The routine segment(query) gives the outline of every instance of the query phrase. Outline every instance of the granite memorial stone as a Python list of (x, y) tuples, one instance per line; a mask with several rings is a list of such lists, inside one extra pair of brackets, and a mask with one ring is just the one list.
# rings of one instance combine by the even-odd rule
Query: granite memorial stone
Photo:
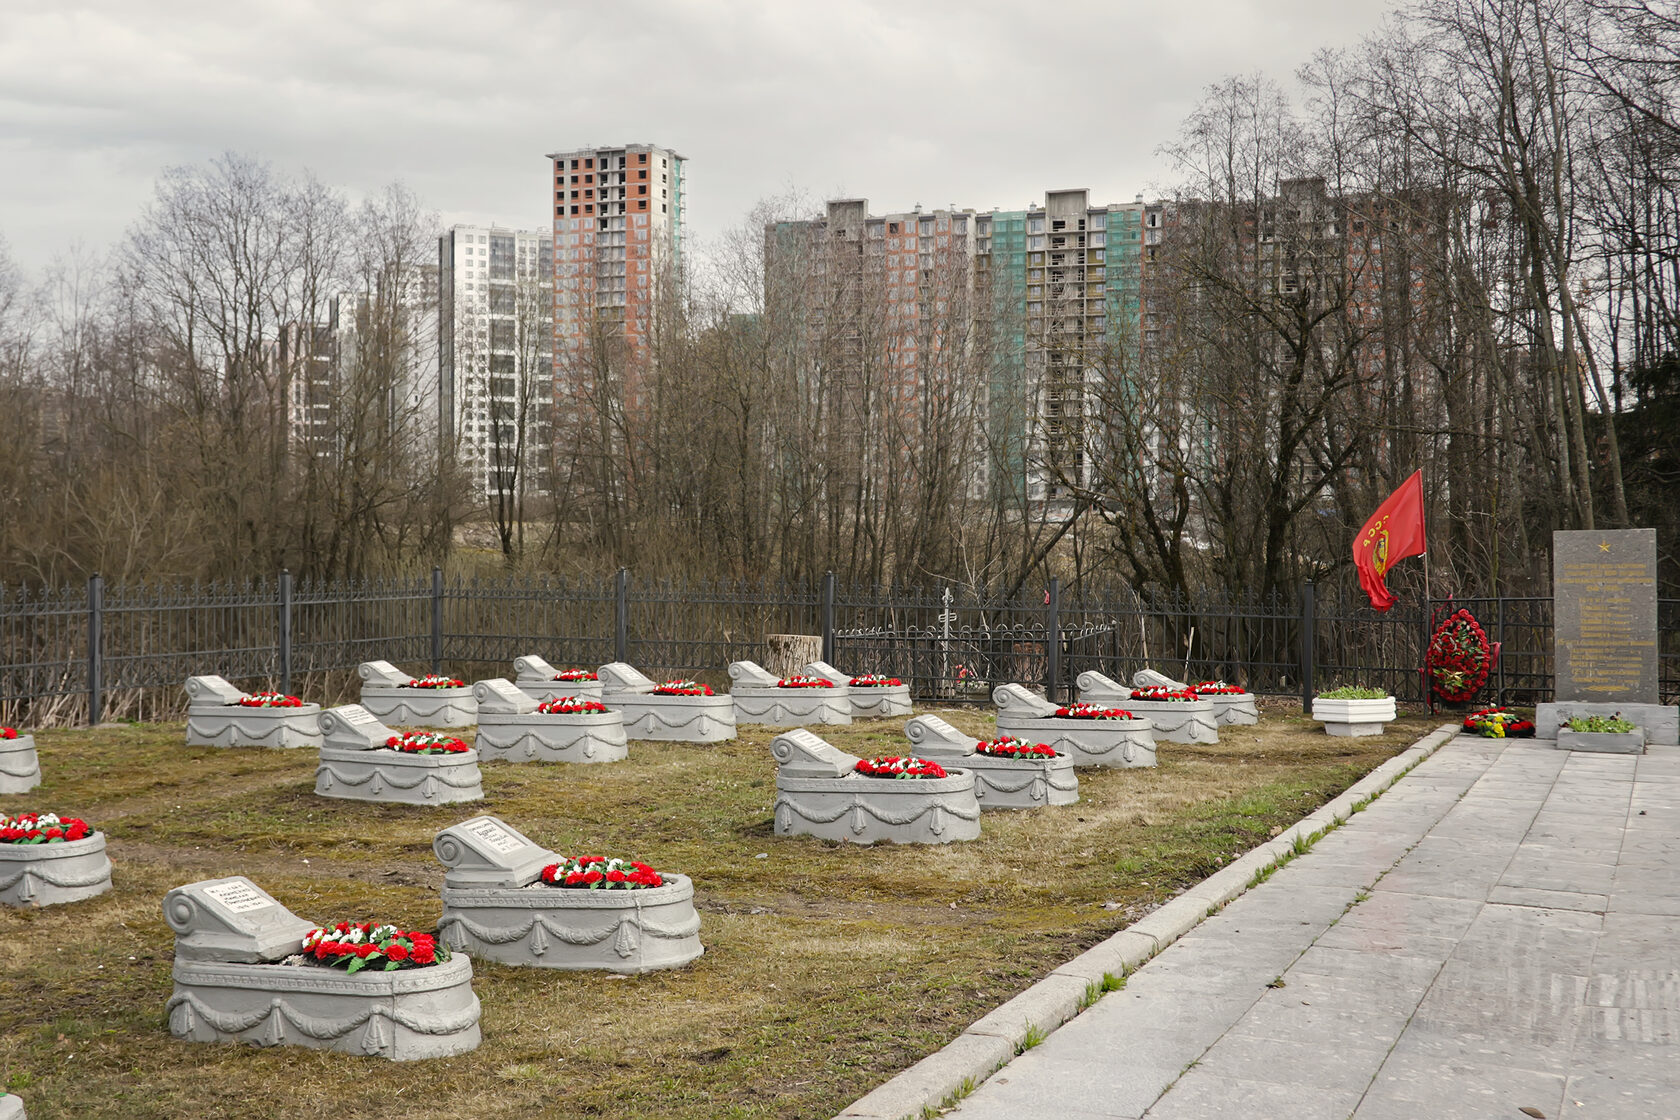
[[(1649, 744), (1680, 744), (1680, 707), (1660, 704), (1657, 635), (1656, 530), (1645, 529), (1560, 531), (1553, 533), (1553, 582), (1555, 699), (1536, 708), (1536, 738), (1558, 740), (1560, 725), (1575, 715), (1619, 715), (1642, 727)], [(1588, 740), (1576, 740), (1573, 749), (1590, 749)]]

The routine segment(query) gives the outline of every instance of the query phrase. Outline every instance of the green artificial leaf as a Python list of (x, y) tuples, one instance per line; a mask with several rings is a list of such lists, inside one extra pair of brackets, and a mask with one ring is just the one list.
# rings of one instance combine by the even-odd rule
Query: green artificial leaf
[(347, 968), (347, 973), (354, 974), (366, 966), (368, 958), (354, 957), (350, 962)]

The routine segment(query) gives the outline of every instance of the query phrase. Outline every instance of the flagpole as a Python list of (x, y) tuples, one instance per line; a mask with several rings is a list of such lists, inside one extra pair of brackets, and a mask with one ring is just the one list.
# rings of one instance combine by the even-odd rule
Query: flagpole
[[(1432, 634), (1432, 611), (1428, 551), (1427, 545), (1422, 554), (1425, 587), (1424, 592), (1422, 635), (1423, 639), (1421, 677), (1428, 711), (1433, 714), (1433, 694), (1428, 669), (1428, 658), (1429, 644)], [(1425, 542), (1427, 537), (1425, 529)]]

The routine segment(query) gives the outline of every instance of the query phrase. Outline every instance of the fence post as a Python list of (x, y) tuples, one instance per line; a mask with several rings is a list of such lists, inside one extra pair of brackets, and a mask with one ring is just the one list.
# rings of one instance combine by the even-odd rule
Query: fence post
[(628, 567), (621, 567), (617, 572), (615, 578), (615, 631), (614, 660), (621, 662), (628, 662), (629, 602), (628, 597), (630, 574)]
[(1496, 591), (1496, 628), (1495, 643), (1500, 652), (1497, 664), (1497, 689), (1496, 704), (1502, 707), (1505, 703), (1505, 674), (1503, 650), (1504, 638), (1504, 596)]
[(280, 691), (290, 696), (292, 672), (292, 610), (293, 588), (292, 576), (288, 569), (283, 569), (279, 577), (278, 592), (279, 608), (278, 632)]
[(834, 640), (834, 614), (836, 583), (835, 573), (831, 569), (824, 574), (822, 586), (821, 621), (822, 660), (832, 666), (835, 657)]
[(432, 573), (431, 606), (431, 673), (440, 675), (443, 651), (443, 575), (441, 567), (434, 566)]
[(1061, 670), (1059, 620), (1060, 578), (1051, 577), (1047, 593), (1047, 661), (1046, 697), (1053, 703), (1059, 699)]
[(102, 667), (103, 651), (102, 647), (103, 577), (97, 573), (90, 576), (88, 583), (88, 636), (87, 640), (89, 705), (88, 710), (88, 721), (90, 726), (97, 726), (102, 720)]
[(1316, 640), (1316, 591), (1314, 582), (1309, 578), (1300, 587), (1301, 635), (1300, 656), (1302, 705), (1304, 714), (1310, 714), (1315, 690), (1315, 673), (1314, 656)]

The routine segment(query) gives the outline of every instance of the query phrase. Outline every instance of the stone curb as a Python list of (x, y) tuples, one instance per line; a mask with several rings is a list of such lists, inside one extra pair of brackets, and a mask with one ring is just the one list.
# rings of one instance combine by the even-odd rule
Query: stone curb
[(1068, 1021), (1095, 1000), (1090, 985), (1100, 987), (1106, 974), (1123, 975), (1142, 965), (1225, 904), (1246, 892), (1253, 876), (1293, 852), (1295, 840), (1346, 822), (1357, 802), (1388, 790), (1405, 772), (1434, 753), (1462, 729), (1457, 724), (1445, 724), (1373, 770), (1347, 790), (1276, 837), (1259, 846), (1098, 945), (1052, 971), (1050, 975), (972, 1024), (954, 1041), (905, 1070), (845, 1109), (835, 1120), (917, 1120), (952, 1095), (971, 1091), (1019, 1053), (1029, 1030), (1048, 1033)]

